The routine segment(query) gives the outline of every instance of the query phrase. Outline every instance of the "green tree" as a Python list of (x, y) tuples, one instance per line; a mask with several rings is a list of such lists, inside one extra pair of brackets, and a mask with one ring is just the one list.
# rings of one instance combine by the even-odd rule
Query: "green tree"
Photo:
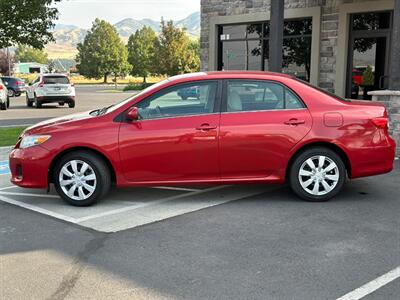
[(9, 47), (16, 43), (30, 45), (35, 48), (42, 49), (47, 42), (53, 41), (53, 37), (51, 31), (54, 25), (53, 22), (58, 16), (58, 12), (57, 8), (51, 6), (54, 2), (58, 2), (61, 0), (0, 0), (0, 48)]
[(364, 86), (373, 86), (374, 84), (374, 73), (372, 68), (369, 64), (363, 73), (362, 78), (362, 82)]
[(90, 78), (98, 79), (103, 77), (106, 84), (108, 75), (113, 75), (116, 83), (117, 76), (124, 76), (129, 72), (131, 67), (128, 62), (128, 51), (120, 38), (115, 28), (110, 23), (96, 18), (91, 29), (87, 34), (83, 42), (78, 44), (77, 67), (79, 73)]
[(161, 32), (155, 43), (154, 48), (155, 55), (154, 58), (153, 72), (159, 74), (163, 74), (171, 76), (173, 75), (194, 72), (199, 70), (200, 62), (199, 52), (197, 44), (191, 41), (186, 34), (186, 30), (175, 27), (172, 21), (164, 22), (162, 19), (161, 24)]
[(127, 46), (128, 52), (128, 62), (132, 65), (131, 74), (134, 76), (139, 76), (143, 77), (143, 82), (146, 83), (146, 77), (151, 73), (152, 60), (154, 56), (154, 44), (157, 38), (156, 33), (150, 27), (144, 26), (143, 28), (138, 30), (133, 34), (129, 38)]
[(23, 62), (35, 62), (43, 64), (47, 64), (48, 62), (48, 57), (46, 53), (43, 50), (39, 49), (35, 49), (29, 46), (22, 45), (18, 45), (18, 46), (15, 53), (15, 57), (16, 61)]

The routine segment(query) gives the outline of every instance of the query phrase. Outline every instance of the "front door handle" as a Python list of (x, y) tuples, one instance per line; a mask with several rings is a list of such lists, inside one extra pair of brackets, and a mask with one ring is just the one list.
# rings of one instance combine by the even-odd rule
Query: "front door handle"
[(288, 120), (290, 121), (285, 121), (284, 123), (285, 125), (289, 125), (296, 126), (301, 124), (305, 124), (305, 121), (304, 120), (292, 119)]
[(207, 123), (205, 123), (200, 126), (195, 129), (197, 130), (204, 131), (208, 131), (213, 130), (217, 128), (217, 126), (213, 126)]

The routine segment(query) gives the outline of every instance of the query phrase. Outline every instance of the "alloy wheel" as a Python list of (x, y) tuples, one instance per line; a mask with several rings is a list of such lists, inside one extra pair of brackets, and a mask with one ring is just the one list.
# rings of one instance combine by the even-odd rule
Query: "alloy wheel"
[(92, 167), (87, 163), (83, 161), (79, 160), (71, 160), (66, 163), (60, 170), (59, 175), (59, 184), (61, 188), (65, 195), (74, 200), (78, 201), (82, 201), (88, 199), (95, 192), (97, 184), (97, 178), (95, 173)]
[(319, 196), (326, 195), (334, 189), (338, 183), (339, 179), (339, 169), (336, 163), (330, 158), (326, 156), (322, 155), (316, 155), (304, 161), (299, 170), (298, 178), (301, 186), (306, 192), (310, 194), (315, 196)]

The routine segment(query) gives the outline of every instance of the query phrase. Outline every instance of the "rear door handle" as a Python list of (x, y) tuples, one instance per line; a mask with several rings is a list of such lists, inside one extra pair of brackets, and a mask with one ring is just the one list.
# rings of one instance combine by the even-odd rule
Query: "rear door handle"
[(217, 128), (217, 126), (213, 126), (207, 123), (205, 123), (200, 126), (195, 129), (197, 130), (204, 131), (208, 131), (213, 130)]
[(285, 121), (284, 124), (289, 125), (296, 126), (301, 124), (305, 124), (305, 121), (303, 120), (293, 119), (288, 120), (290, 121)]

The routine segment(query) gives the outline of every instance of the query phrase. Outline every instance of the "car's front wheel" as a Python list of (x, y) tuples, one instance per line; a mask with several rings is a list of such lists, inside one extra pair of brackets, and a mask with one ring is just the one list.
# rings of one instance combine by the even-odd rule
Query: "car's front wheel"
[(30, 99), (27, 93), (26, 96), (26, 103), (27, 107), (32, 107), (33, 105), (33, 103)]
[(327, 148), (321, 147), (315, 147), (304, 151), (296, 157), (290, 169), (289, 178), (291, 188), (298, 196), (307, 201), (320, 202), (329, 200), (340, 192), (346, 180), (346, 168), (344, 163), (340, 156), (335, 152)]
[(101, 157), (94, 153), (86, 151), (78, 151), (65, 154), (57, 163), (54, 170), (53, 179), (58, 194), (67, 202), (75, 206), (88, 206), (93, 204), (107, 194), (111, 186), (111, 176), (110, 171), (106, 163)]

